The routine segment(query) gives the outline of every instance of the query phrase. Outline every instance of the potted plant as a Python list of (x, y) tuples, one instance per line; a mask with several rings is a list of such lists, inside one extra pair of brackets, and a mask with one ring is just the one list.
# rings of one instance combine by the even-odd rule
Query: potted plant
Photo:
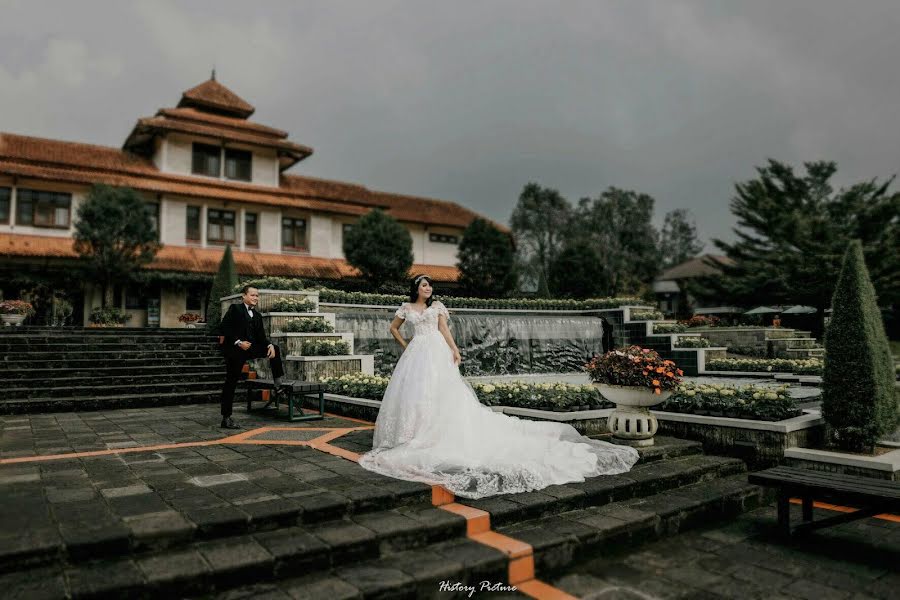
[(124, 312), (122, 309), (115, 307), (104, 307), (106, 308), (95, 307), (92, 311), (89, 317), (90, 324), (89, 327), (124, 327), (125, 323), (131, 319), (132, 315)]
[(33, 315), (35, 311), (31, 303), (19, 300), (0, 301), (0, 316), (4, 326), (19, 326), (29, 316)]
[(184, 323), (186, 328), (196, 328), (196, 323), (200, 321), (202, 317), (199, 313), (186, 312), (179, 316), (178, 321)]
[(648, 408), (664, 402), (680, 382), (680, 377), (684, 373), (671, 361), (662, 359), (656, 351), (632, 345), (623, 351), (615, 350), (595, 357), (584, 367), (593, 383), (603, 397), (616, 404), (616, 408), (609, 416), (609, 428), (618, 441), (635, 446), (653, 446), (653, 436), (658, 429), (658, 422)]

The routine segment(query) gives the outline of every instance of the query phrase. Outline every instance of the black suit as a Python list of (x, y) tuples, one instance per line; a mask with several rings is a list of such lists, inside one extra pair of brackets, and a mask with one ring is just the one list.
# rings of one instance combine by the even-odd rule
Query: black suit
[[(234, 393), (246, 360), (266, 357), (269, 343), (260, 313), (256, 308), (252, 309), (252, 319), (244, 303), (230, 305), (222, 320), (220, 329), (224, 339), (224, 349), (226, 364), (226, 378), (221, 397), (221, 413), (223, 417), (231, 416)], [(270, 361), (273, 377), (282, 377), (284, 373), (279, 347), (275, 345), (275, 356)], [(247, 351), (234, 344), (238, 340), (250, 342), (251, 346)]]

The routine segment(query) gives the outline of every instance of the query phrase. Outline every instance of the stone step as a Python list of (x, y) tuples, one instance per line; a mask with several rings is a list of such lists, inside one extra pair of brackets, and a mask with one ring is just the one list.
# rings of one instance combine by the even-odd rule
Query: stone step
[(745, 473), (662, 492), (653, 496), (611, 503), (607, 505), (572, 511), (498, 528), (498, 532), (531, 544), (534, 550), (535, 571), (540, 579), (563, 572), (572, 562), (612, 551), (624, 544), (633, 549), (641, 543), (666, 537), (717, 520), (732, 517), (757, 507), (771, 500), (771, 495), (764, 489), (748, 483)]
[[(641, 543), (670, 536), (708, 522), (736, 515), (758, 506), (766, 497), (762, 489), (748, 484), (743, 474), (662, 493), (651, 497), (612, 503), (601, 507), (574, 511), (494, 529), (497, 533), (532, 545), (535, 578), (542, 580), (561, 572), (576, 561), (626, 543), (632, 548)], [(460, 538), (349, 563), (328, 565), (323, 562), (303, 566), (316, 572), (274, 580), (267, 577), (253, 578), (257, 581), (234, 589), (194, 594), (194, 598), (325, 598), (330, 597), (371, 599), (378, 598), (406, 599), (466, 597), (466, 591), (451, 595), (440, 588), (441, 582), (456, 582), (477, 587), (483, 581), (508, 585), (510, 557), (504, 552), (478, 542), (478, 534), (471, 538)], [(496, 597), (530, 597), (520, 592)]]
[(0, 328), (0, 337), (11, 335), (61, 335), (84, 334), (101, 336), (106, 335), (158, 335), (162, 334), (173, 335), (207, 335), (206, 330), (201, 328), (190, 329), (185, 327), (163, 328), (128, 327), (91, 327), (75, 326), (63, 327), (41, 326), (22, 326), (14, 328)]
[(53, 354), (42, 352), (25, 352), (4, 356), (0, 364), (18, 361), (53, 360), (84, 359), (107, 362), (112, 361), (134, 359), (156, 360), (161, 359), (182, 359), (200, 356), (208, 357), (221, 356), (216, 349), (212, 348), (201, 350), (169, 350), (159, 349), (155, 348), (138, 348), (126, 350), (108, 351), (100, 350), (66, 351)]
[(110, 341), (94, 342), (90, 340), (82, 340), (77, 343), (29, 344), (6, 344), (0, 341), (0, 352), (13, 354), (34, 353), (44, 353), (61, 354), (88, 351), (121, 351), (153, 349), (157, 350), (186, 351), (218, 349), (217, 341), (195, 340), (132, 342)]
[(21, 399), (0, 400), (0, 414), (54, 413), (62, 412), (105, 410), (131, 408), (140, 408), (192, 404), (220, 403), (221, 385), (207, 389), (190, 392), (131, 394), (105, 396), (91, 396), (60, 398), (44, 397)]
[(194, 391), (221, 388), (225, 377), (224, 369), (220, 372), (207, 372), (191, 375), (189, 379), (179, 373), (164, 375), (140, 376), (121, 376), (114, 379), (92, 377), (76, 378), (72, 380), (60, 379), (49, 379), (42, 381), (33, 381), (31, 385), (24, 385), (20, 382), (14, 386), (0, 387), (0, 400), (36, 398), (74, 398), (88, 396), (113, 396), (130, 393), (143, 395), (161, 393), (174, 393), (180, 391), (190, 393)]
[(219, 366), (225, 363), (222, 355), (215, 353), (194, 353), (191, 357), (178, 359), (170, 357), (153, 359), (139, 358), (118, 359), (112, 363), (104, 361), (99, 363), (96, 359), (84, 358), (59, 358), (47, 357), (43, 359), (13, 360), (0, 361), (0, 369), (9, 372), (24, 370), (35, 370), (42, 369), (47, 372), (65, 369), (76, 369), (84, 371), (89, 371), (95, 368), (106, 368), (106, 364), (124, 368), (159, 367), (179, 368), (183, 366), (212, 365)]
[(32, 385), (32, 380), (39, 383), (62, 379), (68, 382), (75, 382), (82, 378), (106, 378), (117, 380), (121, 378), (163, 376), (176, 373), (183, 378), (189, 378), (199, 373), (215, 372), (224, 374), (224, 360), (218, 356), (216, 361), (209, 364), (171, 365), (112, 366), (100, 365), (95, 365), (88, 368), (42, 368), (7, 370), (1, 374), (4, 379), (0, 380), (0, 386), (25, 385)]
[(626, 474), (589, 478), (583, 483), (549, 487), (539, 491), (469, 500), (462, 500), (465, 504), (491, 513), (491, 522), (495, 525), (502, 525), (577, 509), (600, 506), (613, 502), (652, 495), (663, 491), (743, 473), (747, 468), (741, 460), (725, 457), (698, 455), (691, 455), (671, 460), (652, 461), (646, 464), (639, 464)]
[[(309, 538), (314, 535), (321, 540), (312, 547), (317, 552), (325, 550), (350, 556), (434, 541), (465, 532), (465, 521), (462, 517), (434, 509), (430, 504), (431, 486), (401, 481), (393, 490), (360, 484), (351, 495), (340, 495), (322, 490), (314, 494), (285, 497), (238, 505), (206, 507), (184, 490), (179, 500), (177, 489), (170, 492), (150, 492), (162, 510), (135, 518), (115, 518), (105, 506), (88, 506), (88, 502), (79, 502), (78, 510), (92, 515), (92, 523), (66, 522), (57, 530), (40, 530), (39, 543), (29, 538), (0, 538), (0, 572), (13, 572), (25, 566), (38, 567), (63, 560), (70, 565), (85, 564), (90, 571), (92, 562), (102, 559), (104, 565), (127, 565), (151, 557), (162, 557), (180, 552), (191, 552), (210, 545), (239, 548), (250, 539), (267, 546), (302, 555)], [(110, 498), (109, 505), (126, 507), (129, 496)], [(233, 555), (232, 560), (239, 560), (246, 547)]]

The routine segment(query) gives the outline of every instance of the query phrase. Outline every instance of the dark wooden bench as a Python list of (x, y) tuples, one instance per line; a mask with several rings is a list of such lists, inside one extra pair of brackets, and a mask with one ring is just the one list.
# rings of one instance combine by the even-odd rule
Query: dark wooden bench
[[(279, 402), (284, 401), (287, 407), (287, 420), (292, 421), (321, 420), (325, 417), (324, 400), (325, 385), (314, 382), (283, 380), (281, 385), (277, 390), (273, 380), (269, 379), (254, 379), (245, 379), (241, 383), (246, 390), (247, 411), (272, 411), (278, 416)], [(312, 414), (303, 414), (302, 405), (304, 398), (309, 396), (317, 397), (319, 404), (319, 412)], [(252, 408), (254, 392), (260, 392), (261, 399), (267, 403), (263, 407)]]
[[(763, 486), (777, 488), (778, 525), (780, 531), (787, 537), (793, 534), (818, 529), (884, 513), (900, 511), (900, 482), (781, 466), (749, 474), (749, 483)], [(816, 500), (854, 507), (858, 510), (819, 520), (813, 521), (813, 504)], [(790, 502), (791, 497), (800, 497), (802, 509), (802, 524), (791, 527)]]

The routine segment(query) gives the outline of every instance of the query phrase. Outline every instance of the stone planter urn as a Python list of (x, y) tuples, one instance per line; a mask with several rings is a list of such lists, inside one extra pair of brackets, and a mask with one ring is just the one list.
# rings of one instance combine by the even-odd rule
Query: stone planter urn
[(603, 397), (617, 405), (608, 418), (608, 429), (612, 432), (616, 442), (638, 447), (652, 446), (654, 442), (653, 437), (658, 429), (658, 422), (654, 415), (650, 412), (649, 408), (665, 401), (673, 392), (663, 390), (658, 396), (651, 388), (632, 386), (618, 386), (599, 383), (593, 383)]
[(1, 315), (0, 316), (5, 327), (6, 326), (19, 326), (23, 323), (27, 316), (23, 314), (13, 313), (6, 313)]

